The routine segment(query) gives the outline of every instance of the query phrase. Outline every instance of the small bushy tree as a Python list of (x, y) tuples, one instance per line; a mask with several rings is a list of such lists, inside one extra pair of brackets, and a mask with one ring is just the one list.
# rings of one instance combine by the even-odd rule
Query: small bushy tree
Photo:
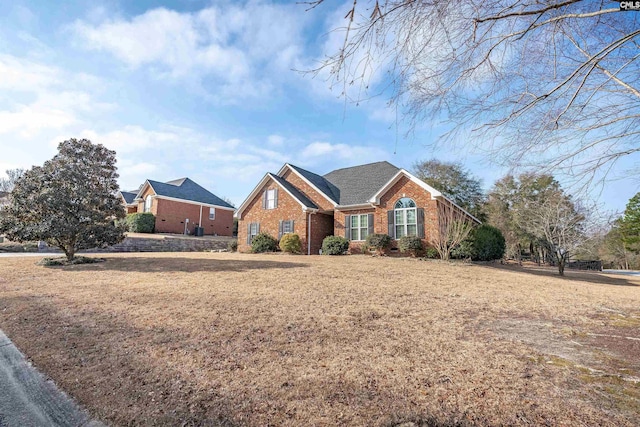
[(0, 215), (0, 233), (4, 233), (10, 240), (21, 242), (42, 240), (53, 246), (60, 248), (65, 254), (68, 261), (72, 261), (77, 251), (97, 247), (104, 247), (118, 243), (124, 239), (123, 228), (115, 225), (115, 221), (124, 217), (124, 211), (116, 194), (118, 190), (115, 152), (85, 139), (71, 139), (58, 144), (58, 153), (40, 167), (34, 167), (23, 174), (15, 183), (8, 205), (2, 208)]
[(323, 255), (342, 255), (346, 253), (349, 248), (349, 241), (343, 237), (339, 236), (328, 236), (324, 238), (322, 246), (322, 251)]
[(488, 225), (481, 225), (473, 231), (472, 256), (472, 260), (489, 261), (500, 259), (503, 257), (506, 249), (505, 239), (501, 232), (498, 228)]
[(399, 239), (398, 243), (398, 247), (401, 253), (407, 253), (412, 256), (416, 256), (423, 251), (424, 247), (422, 240), (418, 237), (414, 236), (404, 236)]
[(144, 213), (131, 213), (126, 216), (126, 223), (128, 231), (138, 233), (153, 233), (155, 228), (155, 216), (151, 213), (148, 212)]
[(391, 245), (391, 237), (386, 234), (374, 234), (367, 235), (366, 241), (365, 239), (365, 244), (367, 248), (371, 248), (376, 250), (376, 253), (381, 254)]
[(251, 251), (254, 253), (275, 252), (278, 248), (278, 244), (277, 240), (270, 235), (266, 233), (260, 233), (254, 237), (251, 244)]
[(300, 254), (302, 249), (301, 241), (299, 235), (294, 233), (288, 233), (284, 234), (280, 240), (279, 245), (280, 249), (284, 252), (295, 254)]
[(238, 243), (237, 239), (235, 239), (228, 242), (227, 249), (231, 252), (236, 252), (238, 248)]

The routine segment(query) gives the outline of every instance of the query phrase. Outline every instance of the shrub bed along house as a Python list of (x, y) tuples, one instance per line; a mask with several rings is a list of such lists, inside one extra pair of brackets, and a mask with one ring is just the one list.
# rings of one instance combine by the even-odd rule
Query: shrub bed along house
[(235, 239), (228, 242), (227, 249), (231, 252), (236, 252), (238, 249), (238, 241)]
[(260, 233), (254, 237), (251, 244), (251, 252), (254, 253), (275, 252), (278, 248), (278, 244), (277, 240), (268, 234), (264, 233)]
[(153, 233), (155, 226), (155, 216), (151, 213), (133, 213), (127, 215), (126, 220), (126, 227), (129, 232), (144, 233)]
[(390, 247), (391, 243), (391, 237), (386, 234), (371, 234), (367, 236), (363, 250), (375, 249), (377, 254), (383, 254), (386, 249)]
[(323, 240), (322, 247), (322, 255), (341, 255), (345, 254), (349, 247), (349, 242), (346, 238), (338, 236), (328, 236)]
[(404, 236), (399, 239), (398, 243), (398, 247), (401, 253), (407, 253), (412, 256), (416, 256), (423, 251), (424, 247), (422, 240), (418, 237), (414, 236)]
[(279, 245), (280, 249), (284, 252), (295, 254), (301, 253), (302, 247), (301, 241), (299, 235), (294, 233), (288, 233), (284, 234), (280, 240)]

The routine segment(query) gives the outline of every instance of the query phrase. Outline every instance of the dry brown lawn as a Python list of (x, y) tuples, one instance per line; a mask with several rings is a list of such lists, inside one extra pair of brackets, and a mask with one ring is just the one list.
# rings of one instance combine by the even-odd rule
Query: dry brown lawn
[(33, 362), (99, 419), (110, 425), (380, 425), (552, 425), (638, 425), (640, 412), (640, 279), (570, 272), (566, 279), (555, 276), (553, 270), (360, 256), (320, 257), (202, 253), (111, 255), (106, 263), (52, 268), (36, 266), (34, 258), (0, 258), (0, 327)]

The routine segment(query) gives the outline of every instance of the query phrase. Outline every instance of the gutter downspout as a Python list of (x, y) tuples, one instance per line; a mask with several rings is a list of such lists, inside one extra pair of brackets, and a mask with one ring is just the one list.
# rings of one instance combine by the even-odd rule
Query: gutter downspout
[(308, 215), (308, 240), (308, 254), (306, 255), (311, 255), (311, 216), (313, 213), (314, 212), (310, 212)]
[(200, 205), (200, 213), (198, 226), (201, 227), (202, 227), (202, 205)]

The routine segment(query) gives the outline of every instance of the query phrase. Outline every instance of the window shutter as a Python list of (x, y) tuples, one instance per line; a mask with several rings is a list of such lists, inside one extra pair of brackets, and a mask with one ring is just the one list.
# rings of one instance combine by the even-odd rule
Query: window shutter
[(369, 235), (374, 234), (374, 214), (368, 214), (368, 233)]
[(248, 223), (247, 228), (247, 244), (251, 244), (251, 223)]
[(387, 213), (388, 221), (388, 235), (393, 239), (395, 239), (395, 217), (394, 219), (395, 211), (390, 209)]
[(424, 217), (424, 209), (422, 208), (417, 208), (417, 235), (418, 237), (423, 239), (425, 238)]
[(256, 223), (256, 233), (259, 234), (260, 232), (260, 223)]
[(266, 209), (267, 207), (267, 191), (269, 190), (265, 190), (263, 193), (262, 201), (262, 205), (263, 209)]
[(279, 220), (278, 237), (278, 239), (281, 239), (283, 235), (283, 220)]
[(275, 188), (274, 191), (274, 208), (277, 208), (278, 204), (278, 188)]
[(293, 234), (295, 232), (294, 229), (294, 220), (290, 220), (289, 223), (290, 221), (290, 230)]
[(346, 215), (345, 218), (345, 237), (347, 240), (351, 240), (350, 236), (351, 222), (351, 217), (350, 215)]

